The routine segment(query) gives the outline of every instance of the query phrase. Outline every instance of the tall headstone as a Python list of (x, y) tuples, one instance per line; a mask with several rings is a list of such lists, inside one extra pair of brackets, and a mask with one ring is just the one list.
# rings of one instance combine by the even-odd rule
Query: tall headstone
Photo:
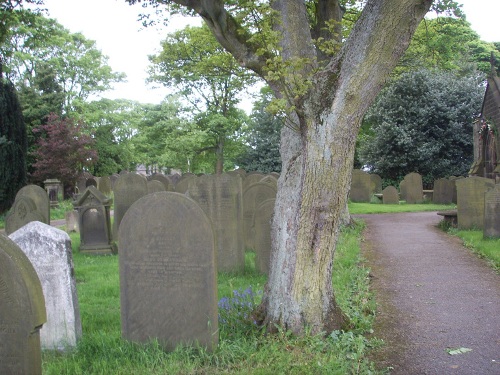
[(255, 263), (256, 268), (260, 273), (269, 274), (270, 257), (272, 244), (271, 239), (271, 227), (274, 211), (275, 199), (268, 199), (261, 203), (257, 208), (254, 214), (253, 224), (254, 236), (254, 249), (256, 254)]
[(109, 176), (104, 176), (99, 179), (98, 188), (98, 190), (102, 193), (107, 196), (110, 196), (112, 190), (112, 186), (111, 179)]
[(175, 185), (171, 179), (167, 176), (163, 174), (153, 174), (155, 175), (151, 176), (151, 181), (155, 180), (160, 182), (164, 185), (165, 189), (165, 191), (175, 191)]
[(16, 195), (16, 199), (27, 196), (32, 199), (36, 206), (36, 210), (40, 213), (43, 220), (39, 220), (43, 222), (43, 223), (50, 224), (50, 203), (48, 195), (46, 191), (42, 188), (36, 185), (27, 185), (20, 189)]
[(120, 281), (122, 334), (125, 339), (137, 342), (146, 342), (156, 339), (166, 350), (171, 350), (179, 344), (199, 344), (211, 350), (216, 348), (218, 340), (217, 281), (214, 240), (211, 222), (197, 203), (182, 194), (170, 192), (160, 192), (145, 196), (133, 204), (127, 212), (120, 227), (119, 237), (120, 247)]
[(371, 179), (369, 174), (363, 171), (358, 169), (354, 169), (352, 173), (351, 188), (350, 187), (349, 199), (353, 202), (370, 202), (372, 192), (371, 185)]
[(5, 222), (5, 231), (7, 235), (12, 233), (27, 224), (32, 221), (43, 221), (44, 219), (41, 213), (38, 211), (34, 202), (30, 197), (26, 196), (22, 196), (16, 198), (13, 205), (10, 210), (6, 217)]
[(405, 183), (406, 203), (413, 204), (422, 203), (424, 198), (423, 195), (423, 187), (422, 178), (420, 174), (413, 172), (407, 175), (406, 175), (404, 179)]
[(485, 197), (485, 205), (484, 212), (485, 210), (483, 236), (487, 238), (500, 238), (500, 184), (496, 184), (493, 189), (486, 192)]
[(194, 180), (198, 177), (192, 174), (185, 174), (176, 182), (175, 187), (175, 191), (182, 194), (185, 194), (188, 188), (190, 181)]
[(58, 207), (60, 197), (62, 199), (64, 192), (63, 184), (57, 179), (48, 179), (44, 181), (44, 186), (48, 196), (50, 204), (50, 207)]
[(382, 178), (377, 174), (370, 174), (371, 186), (371, 190), (372, 194), (377, 194), (382, 193)]
[(150, 194), (156, 192), (167, 191), (164, 184), (158, 180), (149, 180), (151, 181), (147, 181), (148, 194)]
[(223, 175), (206, 175), (190, 180), (189, 186), (186, 195), (198, 203), (205, 213), (211, 220), (215, 237), (217, 264), (217, 270), (224, 272), (235, 272), (244, 270), (245, 262), (243, 232), (242, 183), (240, 175), (221, 174)]
[(457, 213), (458, 227), (461, 229), (477, 229), (484, 230), (484, 225), (485, 193), (494, 187), (494, 183), (492, 180), (481, 177), (474, 176), (456, 180), (457, 192)]
[(453, 201), (454, 185), (454, 181), (445, 178), (441, 178), (434, 182), (433, 191), (433, 203), (438, 204), (451, 204)]
[(251, 185), (258, 182), (264, 178), (265, 176), (264, 174), (257, 172), (249, 172), (251, 173), (247, 173), (243, 181), (243, 188), (244, 190), (250, 186)]
[(41, 347), (45, 349), (52, 349), (62, 350), (76, 346), (78, 339), (82, 336), (82, 331), (72, 256), (71, 241), (67, 233), (63, 231), (43, 223), (36, 221), (30, 223), (13, 233), (9, 236), (23, 251), (31, 262), (36, 271), (41, 283), (46, 305), (47, 322), (40, 331)]
[(394, 186), (388, 186), (382, 191), (383, 197), (383, 204), (399, 204), (399, 194), (397, 190)]
[(277, 190), (278, 181), (276, 177), (270, 174), (268, 174), (259, 181), (261, 183), (268, 184), (270, 185)]
[(145, 178), (135, 173), (125, 173), (120, 175), (119, 179), (115, 182), (114, 191), (114, 213), (113, 234), (114, 238), (117, 238), (119, 226), (123, 217), (130, 206), (136, 201), (148, 193), (147, 186), (147, 182)]
[(399, 185), (400, 197), (401, 200), (406, 201), (407, 197), (407, 188), (406, 190), (407, 185), (406, 181), (403, 179), (400, 183)]
[(42, 373), (42, 368), (40, 338), (40, 329), (47, 320), (43, 293), (40, 281), (35, 270), (29, 260), (20, 248), (11, 240), (0, 233), (0, 374), (38, 375)]

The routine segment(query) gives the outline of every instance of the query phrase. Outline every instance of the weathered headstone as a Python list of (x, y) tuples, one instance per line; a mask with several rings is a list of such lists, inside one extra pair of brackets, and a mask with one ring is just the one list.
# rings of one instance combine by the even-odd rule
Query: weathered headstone
[[(98, 184), (97, 179), (94, 177), (92, 176), (86, 179), (85, 186), (86, 188), (92, 186), (96, 188), (97, 188)], [(81, 191), (80, 192), (81, 194)]]
[(110, 208), (112, 201), (93, 186), (89, 186), (73, 203), (74, 207), (78, 212), (78, 224), (80, 232), (80, 251), (84, 253), (97, 254), (109, 254), (117, 252), (112, 240), (110, 214)]
[(79, 228), (78, 219), (79, 221), (78, 215), (78, 211), (74, 210), (70, 210), (72, 211), (67, 211), (65, 214), (65, 222), (66, 232), (69, 233), (74, 232), (79, 233)]
[(130, 173), (120, 174), (120, 178), (116, 181), (114, 189), (114, 213), (113, 234), (114, 238), (117, 238), (119, 226), (123, 217), (130, 206), (136, 201), (147, 194), (147, 180), (138, 174)]
[(254, 249), (256, 254), (255, 263), (256, 269), (262, 273), (267, 274), (269, 273), (270, 258), (271, 252), (271, 223), (274, 212), (275, 199), (269, 199), (259, 204), (254, 214), (253, 224), (254, 236)]
[(271, 186), (277, 190), (277, 187), (278, 181), (276, 177), (270, 174), (262, 178), (259, 182), (262, 183), (271, 185)]
[(105, 195), (108, 196), (111, 194), (112, 188), (111, 178), (108, 176), (104, 176), (99, 179), (98, 188), (98, 190)]
[(442, 178), (438, 179), (434, 182), (433, 191), (433, 203), (438, 204), (451, 204), (453, 200), (454, 186), (454, 182), (448, 179)]
[(407, 184), (405, 180), (403, 179), (400, 183), (399, 185), (400, 197), (401, 200), (406, 201), (407, 196), (406, 189)]
[(175, 187), (175, 191), (182, 194), (185, 194), (188, 188), (190, 181), (191, 181), (197, 178), (195, 175), (191, 174), (185, 174), (176, 182)]
[(456, 180), (457, 192), (458, 227), (461, 229), (478, 229), (482, 230), (484, 226), (485, 193), (494, 187), (494, 182), (490, 179), (474, 176)]
[(46, 191), (42, 188), (36, 185), (27, 185), (22, 188), (18, 191), (16, 195), (16, 199), (26, 196), (32, 199), (36, 206), (36, 210), (40, 213), (43, 220), (40, 221), (47, 224), (50, 224), (50, 203), (48, 195)]
[(59, 201), (59, 199), (63, 197), (64, 193), (64, 189), (62, 183), (57, 179), (48, 179), (44, 181), (44, 186), (48, 196), (50, 204), (50, 207), (58, 207)]
[(405, 182), (404, 186), (406, 197), (406, 203), (410, 204), (423, 203), (423, 187), (422, 178), (420, 174), (412, 172), (405, 176), (404, 180)]
[(20, 248), (11, 240), (0, 233), (0, 374), (31, 375), (37, 375), (42, 373), (41, 351), (39, 330), (47, 320), (43, 293), (41, 285), (35, 270), (29, 260)]
[(264, 174), (256, 172), (249, 172), (251, 173), (247, 173), (243, 181), (243, 191), (251, 185), (258, 182), (264, 178), (265, 176)]
[(259, 182), (257, 182), (247, 187), (243, 193), (243, 228), (245, 248), (254, 249), (253, 236), (253, 219), (255, 211), (259, 204), (268, 199), (272, 199), (276, 198), (276, 189), (271, 185)]
[(148, 194), (150, 194), (156, 192), (167, 191), (164, 184), (158, 180), (149, 180), (151, 181), (147, 181)]
[(190, 180), (186, 195), (197, 202), (212, 222), (216, 246), (217, 270), (224, 272), (234, 272), (244, 270), (245, 261), (243, 235), (242, 181), (240, 175), (221, 174), (223, 175), (206, 175)]
[(487, 238), (500, 238), (500, 184), (496, 184), (493, 189), (486, 192), (485, 197), (485, 205), (484, 212), (485, 210), (483, 236)]
[(151, 181), (155, 180), (160, 182), (164, 185), (165, 191), (175, 191), (175, 185), (171, 179), (167, 176), (163, 174), (156, 174), (152, 176), (151, 177), (150, 181)]
[(399, 194), (397, 190), (394, 186), (388, 186), (382, 191), (383, 197), (383, 204), (399, 204)]
[(156, 339), (165, 349), (170, 350), (179, 344), (199, 344), (211, 350), (216, 348), (218, 340), (217, 281), (215, 258), (214, 238), (210, 221), (198, 204), (191, 199), (178, 193), (168, 192), (160, 192), (145, 196), (133, 204), (127, 212), (120, 227), (119, 237), (120, 247), (120, 281), (122, 334), (125, 339), (137, 342), (146, 342)]
[(43, 221), (44, 219), (41, 213), (37, 209), (35, 204), (31, 198), (27, 196), (22, 196), (15, 199), (14, 203), (6, 217), (5, 222), (5, 231), (7, 235), (12, 233), (27, 224), (32, 221)]
[(349, 195), (349, 199), (353, 202), (370, 202), (372, 192), (371, 185), (371, 179), (369, 174), (361, 170), (354, 169), (352, 173), (352, 178), (350, 191)]
[(41, 283), (46, 305), (47, 322), (40, 331), (41, 347), (45, 349), (52, 349), (62, 350), (76, 346), (78, 339), (82, 336), (82, 331), (72, 256), (71, 241), (67, 233), (63, 231), (43, 223), (36, 221), (30, 223), (13, 233), (9, 236), (23, 251), (31, 262), (36, 271)]

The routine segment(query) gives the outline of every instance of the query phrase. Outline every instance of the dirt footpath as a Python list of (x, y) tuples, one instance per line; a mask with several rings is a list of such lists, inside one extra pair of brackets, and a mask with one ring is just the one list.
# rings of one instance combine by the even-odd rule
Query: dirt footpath
[[(434, 212), (367, 215), (357, 215), (365, 220), (367, 225), (363, 250), (372, 270), (372, 281), (378, 304), (378, 313), (375, 323), (375, 336), (384, 339), (386, 346), (376, 354), (375, 360), (382, 367), (393, 367), (391, 374), (463, 374), (500, 375), (500, 276), (462, 245), (459, 239), (449, 236), (435, 227), (441, 218)], [(462, 354), (450, 355), (446, 349), (468, 348), (472, 350)]]

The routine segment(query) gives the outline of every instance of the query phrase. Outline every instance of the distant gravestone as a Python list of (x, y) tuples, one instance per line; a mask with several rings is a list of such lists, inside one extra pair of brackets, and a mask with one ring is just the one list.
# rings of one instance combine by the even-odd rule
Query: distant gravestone
[(490, 179), (474, 176), (456, 180), (457, 192), (457, 211), (458, 227), (461, 229), (484, 229), (485, 199), (485, 193), (494, 187), (494, 182)]
[(253, 232), (253, 219), (255, 211), (260, 204), (266, 200), (276, 198), (276, 190), (272, 185), (258, 182), (247, 187), (243, 193), (243, 228), (245, 248), (254, 249)]
[(69, 233), (74, 232), (79, 233), (78, 214), (79, 213), (75, 210), (70, 210), (65, 213), (65, 222), (66, 232)]
[(407, 185), (405, 180), (402, 180), (400, 183), (399, 188), (400, 194), (400, 198), (401, 200), (406, 201), (407, 197), (406, 189), (406, 185)]
[(80, 194), (83, 193), (83, 192), (86, 188), (86, 184), (87, 178), (85, 175), (81, 175), (77, 178), (76, 183), (77, 192)]
[(137, 342), (147, 342), (156, 339), (166, 350), (171, 350), (180, 344), (198, 344), (212, 350), (216, 348), (218, 341), (217, 279), (215, 260), (214, 237), (210, 221), (198, 204), (191, 199), (178, 193), (168, 192), (160, 192), (146, 196), (134, 203), (127, 212), (120, 227), (119, 237), (120, 249), (120, 281), (122, 334), (125, 339)]
[(245, 263), (243, 232), (242, 183), (240, 175), (221, 174), (223, 175), (206, 175), (190, 180), (189, 186), (186, 195), (198, 203), (205, 213), (211, 220), (215, 237), (217, 265), (217, 270), (224, 272), (234, 272), (243, 270)]
[(382, 191), (383, 197), (383, 204), (399, 204), (399, 194), (397, 189), (393, 186), (388, 186)]
[(48, 195), (46, 191), (42, 188), (36, 185), (27, 185), (20, 189), (16, 195), (16, 200), (20, 197), (28, 197), (32, 199), (36, 206), (36, 210), (40, 213), (43, 220), (40, 221), (47, 224), (50, 224), (50, 203)]
[(277, 186), (278, 182), (277, 178), (274, 176), (269, 174), (262, 178), (259, 182), (262, 183), (271, 185), (271, 186), (277, 190)]
[(454, 181), (445, 178), (441, 178), (434, 182), (433, 191), (433, 203), (438, 204), (451, 204), (453, 201), (454, 185), (455, 185)]
[(82, 331), (72, 256), (71, 241), (66, 232), (40, 222), (36, 221), (30, 223), (13, 233), (9, 236), (23, 251), (29, 259), (36, 271), (41, 283), (45, 300), (47, 316), (47, 322), (40, 331), (41, 345), (43, 349), (52, 349), (62, 350), (76, 346), (78, 339), (82, 336)]
[(108, 196), (111, 194), (112, 188), (111, 178), (108, 176), (104, 176), (99, 179), (98, 188), (98, 190), (105, 195)]
[(151, 181), (147, 181), (147, 185), (148, 193), (149, 194), (156, 192), (167, 191), (164, 184), (158, 180), (149, 180)]
[(113, 191), (114, 189), (114, 187), (116, 182), (119, 178), (120, 176), (118, 174), (114, 174), (110, 176), (111, 183), (111, 187)]
[(264, 178), (265, 176), (264, 174), (256, 172), (247, 173), (243, 181), (243, 188), (244, 190), (251, 185), (258, 182)]
[(51, 208), (56, 207), (58, 207), (59, 201), (59, 199), (63, 197), (64, 193), (64, 189), (62, 184), (60, 180), (56, 179), (48, 179), (44, 181), (44, 186), (47, 193), (49, 199), (49, 203)]
[(191, 174), (186, 174), (188, 175), (183, 175), (177, 182), (175, 185), (175, 191), (182, 194), (185, 194), (188, 188), (190, 181), (191, 181), (197, 178), (195, 175)]
[[(97, 188), (98, 184), (97, 179), (94, 177), (90, 177), (86, 180), (85, 184), (85, 188), (92, 186), (96, 188)], [(80, 192), (81, 194), (81, 191)]]
[(350, 187), (349, 199), (353, 202), (370, 202), (372, 192), (371, 187), (371, 179), (369, 174), (361, 170), (356, 169), (352, 171), (351, 189)]
[(111, 254), (117, 252), (112, 240), (110, 214), (110, 208), (112, 201), (93, 186), (89, 186), (73, 203), (73, 204), (78, 213), (78, 224), (80, 235), (80, 251), (84, 253), (97, 254)]
[(423, 203), (423, 187), (422, 178), (420, 174), (412, 172), (405, 176), (404, 180), (405, 182), (404, 186), (405, 190), (406, 198), (406, 203), (410, 204)]
[(41, 285), (35, 270), (29, 260), (20, 248), (11, 240), (0, 233), (0, 374), (17, 374), (35, 375), (42, 374), (40, 336), (39, 330), (47, 320), (43, 293)]
[(36, 205), (30, 197), (26, 196), (27, 197), (17, 197), (14, 203), (6, 217), (5, 222), (5, 231), (7, 235), (12, 233), (30, 222), (35, 221), (43, 221), (44, 219), (40, 212), (36, 209)]
[(155, 180), (161, 182), (164, 186), (165, 190), (163, 191), (175, 191), (175, 185), (171, 179), (167, 176), (163, 174), (156, 174), (151, 177), (151, 181)]
[(253, 224), (254, 236), (254, 249), (256, 254), (255, 263), (256, 269), (263, 274), (268, 274), (269, 272), (270, 259), (272, 242), (271, 241), (271, 227), (274, 211), (275, 199), (268, 199), (260, 204), (257, 208), (254, 214)]
[(379, 175), (375, 174), (370, 174), (371, 186), (371, 190), (372, 194), (377, 194), (382, 193), (382, 179)]
[(114, 213), (113, 234), (115, 238), (117, 238), (119, 226), (123, 217), (130, 206), (136, 201), (147, 194), (147, 182), (143, 177), (133, 173), (125, 173), (127, 174), (122, 174), (115, 184), (114, 191)]
[(485, 205), (484, 212), (485, 210), (483, 236), (486, 238), (500, 238), (500, 185), (496, 184), (493, 189), (486, 192), (485, 197)]

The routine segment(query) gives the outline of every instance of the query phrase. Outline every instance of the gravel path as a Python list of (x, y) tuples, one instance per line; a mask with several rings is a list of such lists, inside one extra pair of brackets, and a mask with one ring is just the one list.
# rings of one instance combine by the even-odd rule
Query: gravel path
[[(462, 246), (460, 240), (444, 233), (435, 226), (442, 219), (434, 212), (417, 213), (360, 215), (367, 223), (363, 250), (372, 270), (372, 281), (378, 305), (378, 313), (375, 323), (375, 336), (384, 339), (386, 346), (376, 354), (374, 360), (382, 367), (393, 367), (391, 374), (463, 374), (500, 375), (500, 276), (467, 249)], [(446, 348), (467, 348), (472, 350), (463, 354), (449, 355)]]

